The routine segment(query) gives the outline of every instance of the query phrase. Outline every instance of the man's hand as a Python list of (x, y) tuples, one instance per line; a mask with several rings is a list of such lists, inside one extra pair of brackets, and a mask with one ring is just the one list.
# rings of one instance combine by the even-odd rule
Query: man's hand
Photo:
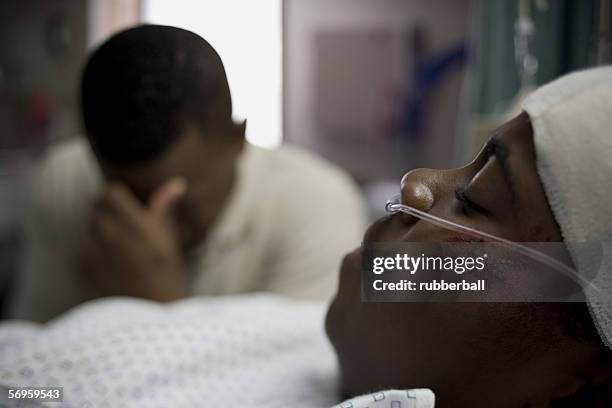
[(130, 296), (162, 301), (174, 300), (184, 296), (184, 280), (180, 247), (170, 212), (175, 202), (186, 191), (186, 184), (183, 178), (173, 178), (164, 183), (153, 193), (148, 205), (143, 206), (125, 185), (118, 183), (112, 183), (95, 206), (91, 218), (91, 226), (89, 235), (84, 243), (82, 262), (82, 271), (99, 296)]

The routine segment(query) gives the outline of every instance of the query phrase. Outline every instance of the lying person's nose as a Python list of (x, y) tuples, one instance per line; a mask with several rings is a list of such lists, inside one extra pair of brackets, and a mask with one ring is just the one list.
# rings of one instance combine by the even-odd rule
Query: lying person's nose
[[(410, 171), (403, 176), (401, 183), (401, 202), (404, 204), (426, 212), (432, 208), (435, 202), (434, 188), (435, 180), (435, 170), (421, 168)], [(402, 213), (400, 218), (407, 224), (412, 224), (417, 221), (413, 216)]]
[[(416, 169), (409, 172), (402, 178), (401, 185), (401, 202), (406, 205), (413, 207), (426, 212), (430, 211), (436, 202), (435, 195), (436, 197), (435, 187), (442, 191), (447, 182), (449, 171), (445, 171), (426, 169)], [(370, 225), (364, 237), (364, 243), (373, 242), (401, 241), (408, 230), (407, 228), (412, 226), (416, 223), (417, 218), (407, 214), (399, 212), (387, 217), (384, 217)]]

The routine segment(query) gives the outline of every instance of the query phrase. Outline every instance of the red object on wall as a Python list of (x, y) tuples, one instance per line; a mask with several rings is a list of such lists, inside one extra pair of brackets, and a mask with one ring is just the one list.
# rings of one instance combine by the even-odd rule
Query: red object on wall
[(31, 127), (33, 132), (32, 132), (37, 138), (43, 136), (50, 120), (51, 105), (50, 98), (43, 91), (36, 91), (28, 98), (26, 110), (27, 121)]

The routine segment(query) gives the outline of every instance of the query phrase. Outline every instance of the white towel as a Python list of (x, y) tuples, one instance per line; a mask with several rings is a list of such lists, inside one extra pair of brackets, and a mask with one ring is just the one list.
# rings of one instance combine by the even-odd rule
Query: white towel
[[(564, 241), (579, 273), (593, 282), (585, 290), (592, 317), (602, 339), (607, 346), (612, 348), (612, 121), (612, 67), (602, 67), (578, 72), (563, 77), (535, 91), (525, 101), (523, 107), (531, 119), (533, 129), (538, 171), (553, 213), (561, 229)], [(601, 257), (597, 254), (601, 250)]]

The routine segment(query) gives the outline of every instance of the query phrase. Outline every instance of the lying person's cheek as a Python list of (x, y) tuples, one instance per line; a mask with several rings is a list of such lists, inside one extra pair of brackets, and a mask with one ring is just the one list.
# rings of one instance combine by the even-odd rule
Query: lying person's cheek
[(361, 276), (360, 272), (362, 256), (361, 247), (345, 256), (341, 264), (338, 291), (328, 311), (325, 324), (327, 333), (332, 341), (342, 338), (343, 334), (350, 331), (350, 324), (355, 323), (355, 319), (350, 316), (356, 316), (355, 311), (359, 309)]
[(342, 262), (340, 270), (338, 297), (344, 297), (348, 299), (356, 300), (360, 300), (360, 293), (362, 253), (361, 247), (345, 256)]
[(397, 241), (399, 236), (397, 226), (397, 222), (394, 222), (395, 215), (391, 215), (379, 219), (371, 224), (367, 229), (364, 235), (363, 243), (365, 244), (373, 242)]
[(476, 241), (473, 239), (469, 239), (468, 237), (424, 221), (420, 221), (410, 224), (405, 223), (402, 219), (400, 214), (395, 214), (376, 221), (370, 226), (365, 234), (363, 243), (367, 245), (371, 243), (394, 242), (438, 242), (461, 241)]

